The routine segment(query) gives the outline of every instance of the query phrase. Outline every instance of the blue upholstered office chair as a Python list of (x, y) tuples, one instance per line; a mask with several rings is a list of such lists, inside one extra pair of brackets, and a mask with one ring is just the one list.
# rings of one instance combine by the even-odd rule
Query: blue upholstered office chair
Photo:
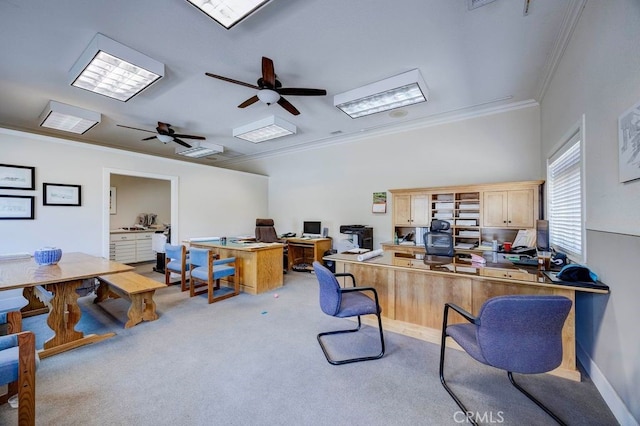
[[(446, 341), (447, 335), (457, 343), (473, 358), (482, 363), (507, 371), (510, 382), (521, 392), (535, 403), (560, 424), (565, 425), (555, 414), (515, 382), (512, 373), (531, 374), (545, 373), (554, 369), (560, 365), (562, 360), (562, 329), (572, 305), (571, 300), (563, 296), (541, 295), (512, 295), (491, 298), (484, 303), (477, 318), (455, 304), (445, 303), (441, 343), (441, 349), (439, 371), (441, 383), (463, 412), (469, 412), (458, 398), (447, 385), (443, 376)], [(469, 323), (448, 325), (448, 309), (453, 309), (465, 318)], [(473, 425), (477, 424), (473, 418), (468, 419)]]
[(189, 258), (185, 245), (177, 245), (165, 244), (165, 284), (170, 286), (170, 274), (172, 273), (180, 274), (181, 278), (181, 291), (187, 291), (186, 282), (186, 274), (190, 267)]
[(23, 319), (19, 310), (28, 304), (28, 300), (23, 295), (23, 289), (16, 289), (0, 291), (0, 324), (7, 324), (7, 334), (16, 333), (22, 331), (21, 320)]
[(18, 425), (35, 425), (35, 388), (36, 382), (35, 378), (37, 363), (37, 356), (35, 348), (35, 337), (33, 333), (28, 331), (15, 334), (0, 336), (0, 385), (7, 385), (7, 393), (0, 396), (0, 404), (6, 403), (13, 396), (17, 394), (18, 398)]
[[(216, 302), (239, 294), (239, 281), (237, 276), (233, 278), (234, 288), (220, 287), (220, 279), (235, 275), (236, 270), (235, 263), (236, 259), (235, 257), (220, 259), (218, 255), (207, 249), (190, 248), (190, 297), (206, 292), (208, 295), (208, 303)], [(195, 291), (197, 288), (207, 286), (204, 290)]]
[[(384, 355), (385, 348), (381, 318), (381, 309), (379, 303), (377, 291), (372, 287), (357, 287), (355, 277), (348, 273), (339, 273), (335, 274), (315, 260), (313, 267), (319, 283), (319, 295), (320, 307), (325, 314), (341, 318), (345, 318), (357, 316), (358, 320), (358, 328), (319, 333), (317, 337), (319, 343), (328, 362), (335, 365), (378, 359)], [(322, 340), (322, 336), (355, 332), (359, 331), (361, 327), (361, 316), (371, 314), (377, 316), (381, 348), (380, 354), (341, 360), (334, 360), (329, 355)], [(351, 277), (353, 287), (340, 287), (336, 277)], [(373, 293), (373, 300), (362, 292), (368, 292)]]

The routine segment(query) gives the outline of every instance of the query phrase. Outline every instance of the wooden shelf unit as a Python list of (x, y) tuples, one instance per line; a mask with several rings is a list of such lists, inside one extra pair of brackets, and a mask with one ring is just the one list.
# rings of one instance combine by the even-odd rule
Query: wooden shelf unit
[[(418, 228), (426, 229), (434, 219), (446, 220), (450, 222), (456, 251), (474, 250), (468, 246), (478, 246), (484, 241), (496, 239), (500, 242), (511, 240), (517, 229), (534, 229), (536, 220), (542, 218), (541, 205), (541, 190), (544, 180), (534, 181), (511, 182), (488, 184), (390, 190), (393, 198), (393, 223), (391, 241), (395, 235), (401, 237), (410, 232), (424, 232)], [(406, 252), (408, 247), (393, 246), (386, 245)], [(427, 220), (421, 219), (426, 214)]]

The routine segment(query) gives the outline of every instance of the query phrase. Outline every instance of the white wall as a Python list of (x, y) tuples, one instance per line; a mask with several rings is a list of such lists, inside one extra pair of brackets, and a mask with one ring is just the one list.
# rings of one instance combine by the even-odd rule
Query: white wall
[(587, 246), (587, 263), (612, 290), (609, 296), (580, 296), (576, 302), (577, 337), (582, 363), (588, 368), (592, 378), (622, 424), (638, 424), (640, 420), (640, 400), (638, 394), (640, 379), (640, 312), (640, 287), (635, 263), (640, 256), (640, 181), (618, 183), (618, 144), (617, 121), (619, 115), (640, 100), (640, 3), (636, 0), (617, 0), (613, 1), (588, 1), (541, 106), (542, 140), (542, 156), (543, 162), (568, 130), (585, 114), (585, 173)]
[(156, 222), (160, 229), (164, 229), (162, 223), (171, 223), (171, 185), (169, 180), (153, 179), (140, 177), (111, 174), (110, 187), (116, 187), (116, 213), (110, 215), (110, 222), (109, 229), (115, 229), (135, 225), (137, 216), (141, 213), (153, 213), (157, 215)]
[(320, 220), (334, 239), (334, 247), (337, 240), (346, 236), (339, 234), (339, 225), (363, 224), (374, 227), (374, 246), (392, 239), (392, 209), (390, 192), (386, 214), (372, 213), (372, 193), (392, 189), (540, 179), (539, 109), (536, 105), (470, 119), (437, 125), (430, 125), (403, 132), (366, 136), (354, 141), (273, 157), (250, 161), (239, 165), (243, 169), (270, 176), (269, 195), (269, 211), (279, 233), (290, 231), (300, 233), (303, 220)]
[[(268, 177), (138, 154), (4, 129), (0, 129), (0, 163), (36, 167), (36, 191), (0, 190), (0, 194), (36, 195), (35, 220), (0, 220), (0, 253), (32, 252), (41, 246), (50, 245), (62, 248), (63, 252), (78, 251), (100, 256), (108, 256), (108, 243), (105, 235), (109, 222), (108, 202), (109, 174), (104, 170), (130, 171), (134, 173), (174, 177), (178, 182), (177, 227), (171, 230), (174, 241), (196, 236), (254, 234), (255, 218), (267, 215)], [(82, 207), (42, 206), (42, 186), (43, 182), (82, 184)]]

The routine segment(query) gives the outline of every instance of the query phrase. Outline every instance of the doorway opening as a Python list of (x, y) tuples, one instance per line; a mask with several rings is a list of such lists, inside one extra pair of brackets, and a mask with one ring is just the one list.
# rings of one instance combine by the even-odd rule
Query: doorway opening
[[(170, 185), (170, 219), (167, 224), (171, 227), (171, 242), (179, 241), (177, 224), (179, 223), (178, 218), (178, 176), (165, 175), (128, 170), (108, 168), (103, 169), (103, 225), (103, 257), (109, 259), (110, 229), (112, 213), (116, 214), (118, 205), (114, 210), (111, 202), (112, 186), (112, 176), (114, 175), (145, 178), (158, 180), (169, 181)], [(117, 192), (114, 200), (117, 200)]]

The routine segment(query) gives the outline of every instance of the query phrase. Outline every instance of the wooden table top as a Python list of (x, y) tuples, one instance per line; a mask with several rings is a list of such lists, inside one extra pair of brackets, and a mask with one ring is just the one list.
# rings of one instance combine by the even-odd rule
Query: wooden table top
[(28, 287), (84, 279), (121, 272), (132, 271), (134, 267), (83, 253), (74, 252), (70, 253), (63, 253), (62, 257), (58, 264), (42, 266), (37, 264), (33, 258), (8, 260), (0, 261), (0, 290)]

